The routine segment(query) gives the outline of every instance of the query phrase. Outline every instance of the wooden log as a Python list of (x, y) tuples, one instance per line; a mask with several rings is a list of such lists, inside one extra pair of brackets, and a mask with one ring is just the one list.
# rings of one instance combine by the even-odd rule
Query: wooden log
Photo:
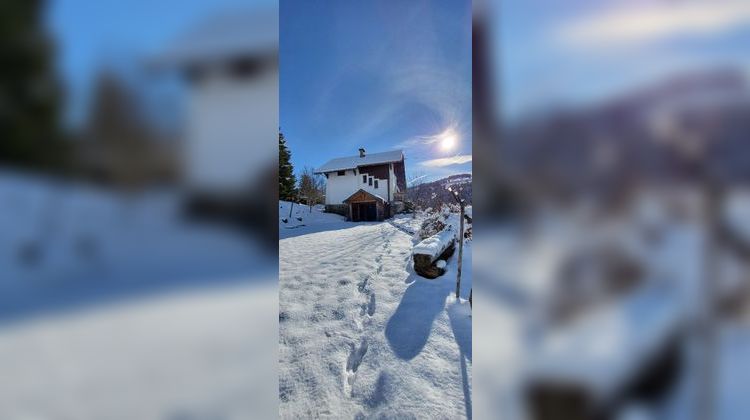
[(531, 420), (562, 420), (573, 419), (592, 420), (616, 418), (623, 402), (636, 400), (650, 402), (661, 401), (675, 389), (684, 368), (681, 352), (685, 337), (682, 331), (675, 331), (663, 339), (657, 351), (647, 356), (640, 357), (633, 370), (626, 372), (615, 379), (615, 383), (607, 393), (597, 392), (584, 382), (537, 378), (526, 384), (523, 391), (528, 415)]
[(415, 272), (421, 276), (431, 279), (437, 278), (445, 273), (445, 268), (441, 268), (437, 267), (436, 262), (440, 260), (447, 260), (455, 251), (455, 239), (445, 248), (441, 254), (436, 257), (428, 254), (414, 254), (413, 256)]

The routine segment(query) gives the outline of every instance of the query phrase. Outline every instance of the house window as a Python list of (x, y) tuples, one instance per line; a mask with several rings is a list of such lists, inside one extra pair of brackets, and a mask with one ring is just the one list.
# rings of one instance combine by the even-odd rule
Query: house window
[(375, 180), (374, 183), (374, 188), (377, 189), (378, 189), (378, 180)]
[(337, 174), (339, 176), (344, 176), (345, 174), (345, 170), (341, 171), (338, 171)]
[(255, 59), (243, 58), (241, 59), (234, 60), (228, 64), (227, 69), (229, 74), (237, 78), (244, 78), (253, 77), (257, 75), (263, 67), (263, 63), (259, 60)]
[(373, 178), (371, 177), (369, 177), (369, 185), (372, 186), (373, 182)]
[(363, 183), (365, 183), (366, 185), (367, 181), (367, 175), (363, 175), (362, 180), (363, 178)]

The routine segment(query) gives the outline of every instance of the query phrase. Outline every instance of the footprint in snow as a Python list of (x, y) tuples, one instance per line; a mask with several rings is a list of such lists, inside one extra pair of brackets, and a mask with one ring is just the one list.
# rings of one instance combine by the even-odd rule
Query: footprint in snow
[(347, 360), (345, 375), (345, 392), (351, 396), (353, 391), (353, 387), (356, 377), (356, 373), (368, 348), (367, 340), (363, 338), (358, 347), (353, 343), (351, 345), (350, 353)]
[(375, 312), (375, 308), (376, 300), (374, 292), (373, 294), (370, 294), (370, 298), (369, 302), (367, 306), (367, 312), (369, 316), (373, 316)]
[(367, 276), (359, 283), (358, 284), (358, 289), (360, 293), (365, 293), (369, 279), (369, 276)]
[(355, 346), (352, 342), (350, 353), (347, 362), (346, 372), (356, 373), (368, 349), (368, 342), (364, 337), (361, 341), (359, 346)]

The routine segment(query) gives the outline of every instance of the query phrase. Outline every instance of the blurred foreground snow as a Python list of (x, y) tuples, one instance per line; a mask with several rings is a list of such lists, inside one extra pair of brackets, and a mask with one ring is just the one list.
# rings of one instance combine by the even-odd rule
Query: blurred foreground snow
[(6, 380), (0, 383), (0, 418), (226, 418), (273, 417), (276, 413), (277, 296), (274, 250), (263, 250), (252, 237), (220, 226), (200, 225), (183, 218), (179, 191), (161, 190), (127, 195), (44, 177), (5, 172), (0, 174), (0, 336), (0, 367)]

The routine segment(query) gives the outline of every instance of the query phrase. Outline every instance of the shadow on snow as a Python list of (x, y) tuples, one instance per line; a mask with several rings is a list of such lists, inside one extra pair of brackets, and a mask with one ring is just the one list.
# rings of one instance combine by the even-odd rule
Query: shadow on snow
[[(12, 323), (42, 315), (58, 314), (130, 300), (159, 295), (164, 295), (185, 290), (206, 290), (235, 285), (261, 284), (273, 279), (277, 274), (268, 267), (258, 266), (258, 258), (249, 257), (247, 261), (234, 261), (220, 260), (213, 263), (157, 266), (143, 267), (136, 266), (128, 267), (105, 265), (82, 272), (70, 273), (58, 273), (53, 281), (33, 281), (29, 278), (24, 279), (22, 286), (6, 287), (0, 288), (0, 325)], [(30, 277), (34, 277), (34, 273), (28, 273)]]
[(409, 277), (413, 281), (405, 292), (399, 305), (387, 324), (385, 334), (391, 348), (398, 357), (405, 360), (411, 360), (421, 352), (427, 341), (435, 318), (441, 313), (445, 306), (445, 301), (455, 284), (444, 277), (433, 280), (427, 280), (412, 272)]
[(280, 224), (279, 229), (279, 240), (305, 235), (322, 232), (348, 229), (364, 225), (371, 225), (383, 223), (384, 222), (358, 222), (336, 221), (338, 222), (323, 223), (308, 225), (287, 226), (283, 224)]

